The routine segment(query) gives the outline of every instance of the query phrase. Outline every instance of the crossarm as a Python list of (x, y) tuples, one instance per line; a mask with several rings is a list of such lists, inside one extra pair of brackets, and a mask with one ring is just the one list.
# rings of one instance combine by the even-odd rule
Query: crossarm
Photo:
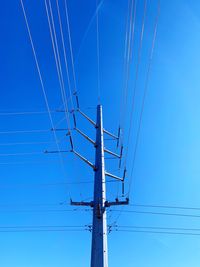
[(79, 202), (75, 202), (71, 200), (71, 203), (69, 204), (76, 206), (89, 206), (91, 207), (95, 206), (93, 205), (93, 201), (89, 202), (85, 202), (83, 201)]
[(112, 202), (110, 202), (106, 201), (105, 204), (106, 207), (114, 206), (121, 205), (128, 205), (129, 203), (129, 198), (125, 198), (127, 199), (124, 201), (119, 201), (117, 198), (116, 201)]
[(123, 178), (119, 177), (108, 172), (105, 172), (105, 175), (118, 180), (123, 181)]

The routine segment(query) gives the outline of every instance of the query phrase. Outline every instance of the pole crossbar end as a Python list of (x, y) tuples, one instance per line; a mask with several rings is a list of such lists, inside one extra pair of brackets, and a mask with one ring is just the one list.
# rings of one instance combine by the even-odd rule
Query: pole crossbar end
[(127, 199), (124, 201), (119, 201), (118, 197), (116, 200), (117, 201), (112, 202), (106, 201), (105, 203), (105, 207), (108, 207), (122, 205), (128, 205), (129, 203), (129, 198), (125, 198)]

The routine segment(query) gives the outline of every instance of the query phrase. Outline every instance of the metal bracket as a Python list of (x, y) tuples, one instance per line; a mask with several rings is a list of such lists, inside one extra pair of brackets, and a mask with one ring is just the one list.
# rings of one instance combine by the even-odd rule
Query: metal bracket
[(105, 207), (115, 206), (122, 205), (128, 205), (129, 203), (129, 198), (125, 198), (127, 199), (124, 201), (119, 201), (118, 197), (117, 199), (116, 197), (116, 201), (112, 202), (106, 201), (105, 203)]
[(117, 149), (119, 145), (119, 143), (121, 132), (121, 128), (119, 126), (118, 130), (118, 134), (117, 143)]
[(67, 128), (51, 128), (51, 131), (68, 131), (69, 133), (69, 129)]
[(76, 122), (76, 118), (74, 113), (73, 111), (73, 115), (74, 127), (76, 128), (77, 123)]
[(87, 206), (94, 207), (94, 205), (93, 201), (89, 202), (85, 202), (83, 201), (79, 202), (75, 202), (71, 200), (70, 203), (71, 205), (78, 206)]
[(120, 154), (119, 166), (119, 170), (121, 168), (121, 164), (123, 151), (123, 144), (121, 147)]

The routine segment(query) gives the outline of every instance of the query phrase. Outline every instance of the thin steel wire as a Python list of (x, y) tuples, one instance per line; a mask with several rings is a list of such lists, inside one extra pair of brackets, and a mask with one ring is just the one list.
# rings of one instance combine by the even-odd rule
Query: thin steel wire
[[(27, 29), (30, 42), (32, 49), (32, 53), (33, 51), (34, 58), (36, 65), (37, 70), (38, 72), (39, 78), (41, 85), (42, 90), (45, 102), (49, 117), (50, 122), (53, 129), (55, 128), (54, 125), (53, 119), (51, 114), (50, 109), (46, 92), (43, 80), (40, 69), (39, 64), (36, 53), (34, 44), (29, 25), (27, 18), (26, 12), (24, 7), (23, 0), (20, 0), (21, 5), (25, 21), (25, 22)], [(60, 151), (60, 149), (57, 137), (55, 131), (53, 131), (53, 134), (57, 148), (58, 151)], [(62, 156), (59, 154), (60, 161), (62, 168), (63, 173), (65, 176), (65, 170)]]
[(60, 9), (58, 0), (56, 0), (57, 11), (58, 15), (60, 31), (61, 35), (61, 38), (63, 50), (65, 65), (67, 76), (68, 85), (70, 96), (71, 103), (72, 107), (72, 110), (74, 110), (74, 106), (72, 94), (71, 84), (69, 75), (69, 71), (67, 58), (66, 53), (66, 48), (64, 40), (63, 30), (61, 17), (60, 13)]
[(149, 83), (150, 73), (152, 65), (153, 54), (155, 46), (155, 42), (157, 33), (158, 21), (160, 13), (160, 1), (158, 1), (158, 9), (156, 18), (155, 22), (153, 38), (151, 50), (150, 55), (147, 72), (145, 82), (144, 92), (142, 100), (142, 106), (139, 118), (139, 123), (136, 135), (136, 141), (134, 149), (133, 156), (132, 166), (131, 170), (129, 187), (128, 196), (130, 195), (131, 185), (132, 187), (133, 176), (133, 172), (134, 170), (137, 153), (138, 146), (139, 142), (139, 138), (141, 129), (142, 119), (144, 111), (145, 102), (147, 94), (147, 91)]
[(130, 136), (132, 127), (132, 123), (134, 111), (135, 105), (135, 96), (138, 83), (139, 71), (140, 66), (142, 49), (144, 32), (145, 26), (146, 17), (147, 5), (147, 0), (145, 0), (144, 5), (143, 17), (142, 22), (142, 26), (140, 34), (140, 40), (138, 52), (138, 57), (137, 61), (135, 79), (133, 89), (132, 101), (131, 104), (130, 121), (131, 122), (129, 125), (128, 130), (127, 145), (124, 161), (124, 165), (126, 168), (126, 164), (129, 148)]
[[(64, 108), (64, 112), (66, 117), (67, 124), (70, 132), (71, 127), (70, 126), (69, 112), (68, 107), (66, 93), (63, 75), (61, 63), (59, 50), (56, 32), (55, 26), (53, 13), (52, 10), (51, 2), (50, 0), (48, 1), (49, 5), (49, 7), (48, 9), (47, 0), (45, 0), (45, 5), (48, 22), (50, 33), (52, 44), (54, 55), (56, 66), (59, 82), (61, 93)], [(50, 10), (50, 14), (49, 12)]]
[(71, 33), (69, 20), (68, 9), (67, 5), (67, 1), (65, 0), (65, 11), (67, 22), (67, 28), (68, 36), (69, 40), (70, 52), (71, 59), (72, 69), (74, 84), (75, 88), (74, 89), (74, 96), (75, 94), (78, 98), (77, 93), (77, 85), (76, 76), (74, 62), (73, 50), (72, 45)]

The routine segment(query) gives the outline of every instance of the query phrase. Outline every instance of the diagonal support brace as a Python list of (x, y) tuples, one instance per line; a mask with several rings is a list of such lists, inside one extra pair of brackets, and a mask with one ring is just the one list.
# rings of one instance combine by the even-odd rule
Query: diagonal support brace
[(95, 165), (94, 165), (88, 160), (80, 154), (74, 150), (71, 151), (75, 153), (74, 154), (78, 156), (81, 160), (88, 164), (89, 166), (93, 168), (94, 171), (96, 169)]
[(77, 128), (74, 129), (83, 136), (83, 137), (94, 145), (95, 145), (95, 142), (89, 137), (87, 135)]
[(115, 135), (111, 133), (105, 129), (103, 129), (103, 132), (117, 140), (118, 140), (118, 136)]
[(117, 154), (105, 148), (104, 149), (105, 152), (118, 158), (120, 158), (120, 155)]
[(79, 109), (77, 109), (78, 112), (92, 124), (96, 127), (96, 123), (91, 119), (84, 113)]
[(119, 177), (108, 172), (105, 172), (105, 175), (118, 180), (121, 181), (123, 181), (123, 178)]

